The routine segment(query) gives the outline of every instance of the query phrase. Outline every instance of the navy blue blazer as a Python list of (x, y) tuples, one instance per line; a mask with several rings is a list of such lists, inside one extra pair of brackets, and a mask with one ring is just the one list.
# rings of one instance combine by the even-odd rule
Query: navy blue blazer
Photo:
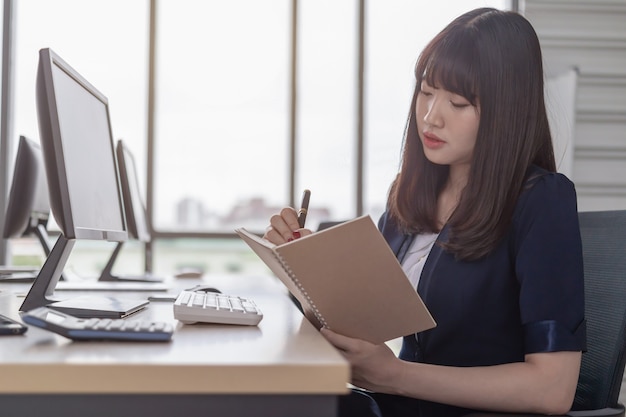
[[(530, 353), (560, 351), (584, 351), (586, 347), (582, 250), (574, 185), (564, 175), (548, 172), (533, 166), (525, 188), (519, 197), (509, 230), (491, 254), (479, 260), (468, 262), (458, 260), (436, 243), (427, 258), (417, 290), (437, 323), (436, 327), (418, 334), (404, 337), (400, 356), (403, 360), (454, 366), (482, 366), (524, 361), (524, 355)], [(379, 228), (400, 261), (414, 237), (402, 233), (393, 219), (385, 212), (379, 222)], [(423, 410), (419, 415), (454, 415), (453, 407), (421, 402)], [(445, 243), (449, 230), (447, 226), (442, 229), (437, 241)]]

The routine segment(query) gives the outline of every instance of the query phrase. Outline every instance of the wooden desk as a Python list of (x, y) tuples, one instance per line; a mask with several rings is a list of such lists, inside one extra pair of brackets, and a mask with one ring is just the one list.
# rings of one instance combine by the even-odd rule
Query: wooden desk
[[(301, 315), (287, 296), (281, 284), (271, 276), (229, 276), (207, 277), (203, 280), (227, 293), (253, 298), (265, 315), (258, 327), (215, 325), (184, 325), (174, 320), (171, 302), (154, 302), (132, 317), (177, 322), (177, 329), (170, 343), (114, 342), (73, 342), (53, 333), (31, 326), (24, 336), (0, 336), (0, 415), (15, 416), (111, 417), (128, 416), (299, 416), (336, 416), (337, 395), (348, 393), (349, 365)], [(0, 284), (0, 313), (19, 319), (18, 311), (29, 284)], [(177, 280), (175, 292), (199, 283), (192, 280)], [(148, 293), (118, 293), (119, 296), (147, 298)], [(57, 290), (56, 295), (62, 299), (78, 293)]]

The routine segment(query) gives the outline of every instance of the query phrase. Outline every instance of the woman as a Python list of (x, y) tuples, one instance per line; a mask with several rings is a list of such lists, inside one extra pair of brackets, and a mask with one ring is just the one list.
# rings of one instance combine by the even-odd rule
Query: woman
[[(476, 410), (554, 414), (568, 412), (573, 402), (585, 340), (582, 254), (574, 186), (566, 177), (555, 172), (555, 163), (543, 96), (543, 73), (541, 52), (537, 36), (529, 22), (517, 13), (481, 8), (458, 17), (428, 44), (416, 64), (416, 87), (406, 128), (401, 168), (389, 192), (387, 208), (378, 226), (401, 262), (404, 269), (439, 325), (434, 329), (404, 337), (399, 358), (384, 344), (376, 345), (322, 329), (322, 334), (350, 361), (353, 385), (363, 388), (340, 400), (340, 415), (415, 416), (458, 416)], [(311, 232), (298, 227), (295, 210), (288, 208), (272, 218), (264, 238), (278, 244)]]

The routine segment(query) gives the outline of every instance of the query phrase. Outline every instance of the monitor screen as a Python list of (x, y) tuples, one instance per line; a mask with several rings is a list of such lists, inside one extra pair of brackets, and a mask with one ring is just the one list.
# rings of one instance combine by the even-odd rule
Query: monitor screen
[(40, 135), (50, 192), (50, 203), (52, 211), (63, 235), (69, 239), (86, 239), (120, 241), (127, 239), (127, 234), (108, 106), (108, 99), (50, 49), (41, 49), (37, 79), (37, 105)]
[(151, 237), (144, 204), (135, 161), (133, 154), (123, 141), (119, 140), (116, 147), (119, 169), (121, 185), (122, 190), (129, 237), (144, 242), (149, 242)]
[(39, 225), (46, 226), (50, 215), (50, 207), (45, 169), (39, 144), (28, 138), (20, 136), (16, 155), (11, 188), (10, 188), (4, 222), (3, 237), (7, 239), (30, 235), (35, 232)]

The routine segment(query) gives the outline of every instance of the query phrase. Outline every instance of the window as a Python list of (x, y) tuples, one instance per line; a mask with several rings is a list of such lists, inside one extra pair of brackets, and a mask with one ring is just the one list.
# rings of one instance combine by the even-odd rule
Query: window
[[(87, 3), (79, 0), (22, 0), (14, 2), (16, 18), (14, 144), (20, 134), (38, 140), (34, 86), (39, 48), (50, 47), (74, 67), (109, 98), (115, 139), (123, 138), (137, 158), (141, 185), (147, 182), (147, 112), (149, 8), (156, 4), (155, 114), (152, 222), (159, 237), (169, 237), (192, 232), (207, 237), (230, 232), (239, 225), (258, 231), (264, 230), (271, 215), (289, 203), (292, 183), (297, 199), (304, 188), (313, 190), (308, 225), (315, 229), (317, 221), (346, 219), (357, 215), (359, 192), (363, 193), (363, 212), (377, 219), (384, 209), (388, 188), (398, 169), (402, 136), (414, 83), (413, 68), (418, 55), (426, 42), (456, 16), (478, 6), (508, 7), (508, 0), (457, 0), (429, 6), (410, 0), (366, 1), (363, 137), (364, 190), (357, 190), (357, 158), (359, 27), (359, 2), (338, 2), (330, 0), (292, 0), (209, 2), (200, 0), (156, 1), (93, 0)], [(297, 3), (297, 48), (296, 141), (293, 178), (291, 168), (291, 86), (292, 6)], [(189, 243), (163, 240), (154, 244), (161, 260), (176, 269), (177, 262), (160, 256)], [(224, 263), (225, 270), (241, 270), (240, 259)], [(105, 263), (112, 247), (104, 251), (96, 271)]]
[[(159, 231), (232, 232), (234, 227), (243, 226), (260, 231), (267, 225), (270, 216), (289, 203), (289, 139), (291, 34), (290, 29), (291, 0), (260, 2), (253, 0), (220, 3), (186, 0), (158, 3), (156, 132), (154, 225)], [(296, 195), (305, 187), (313, 190), (308, 225), (315, 229), (317, 221), (345, 219), (357, 215), (357, 158), (358, 30), (359, 2), (297, 1), (297, 70), (295, 183)], [(445, 7), (427, 7), (410, 0), (394, 0), (387, 2), (366, 2), (364, 211), (376, 218), (383, 212), (388, 188), (398, 168), (402, 136), (414, 83), (413, 68), (418, 55), (428, 40), (459, 14), (478, 6), (505, 7), (506, 0), (446, 2)]]
[[(14, 3), (16, 20), (15, 69), (15, 144), (20, 133), (38, 141), (39, 136), (35, 104), (35, 81), (39, 49), (49, 47), (56, 52), (108, 98), (111, 109), (111, 118), (115, 139), (124, 139), (136, 155), (145, 155), (148, 36), (148, 2), (129, 2), (122, 0), (93, 0), (87, 3), (79, 0), (21, 0)], [(145, 172), (145, 158), (138, 158), (142, 168), (140, 172)]]
[(153, 222), (156, 230), (179, 231), (233, 232), (234, 227), (245, 225), (253, 229), (263, 229), (270, 215), (285, 204), (288, 180), (288, 159), (290, 4), (287, 0), (266, 2), (247, 0), (216, 2), (182, 0), (174, 2), (159, 2), (157, 10), (157, 39), (155, 141), (155, 190)]
[(355, 216), (356, 180), (356, 119), (358, 39), (358, 3), (332, 0), (300, 1), (298, 13), (298, 82), (297, 123), (296, 188), (300, 190), (308, 188), (312, 193), (307, 220), (308, 226), (315, 228), (317, 222), (332, 219), (346, 219)]
[[(14, 134), (11, 138), (13, 154), (20, 134), (39, 142), (35, 95), (35, 81), (40, 49), (48, 47), (55, 51), (109, 99), (111, 120), (114, 133), (114, 140), (123, 139), (137, 156), (140, 174), (145, 174), (146, 158), (146, 107), (148, 40), (148, 2), (116, 0), (94, 0), (87, 2), (76, 0), (22, 0), (14, 2), (15, 42)], [(99, 273), (114, 246), (106, 243), (85, 241), (78, 243), (68, 265), (81, 273)], [(12, 263), (27, 265), (43, 263), (43, 251), (35, 238), (11, 241)], [(142, 268), (142, 251), (135, 251), (133, 258)], [(52, 221), (48, 229), (58, 230)], [(140, 179), (145, 181), (145, 175)]]

